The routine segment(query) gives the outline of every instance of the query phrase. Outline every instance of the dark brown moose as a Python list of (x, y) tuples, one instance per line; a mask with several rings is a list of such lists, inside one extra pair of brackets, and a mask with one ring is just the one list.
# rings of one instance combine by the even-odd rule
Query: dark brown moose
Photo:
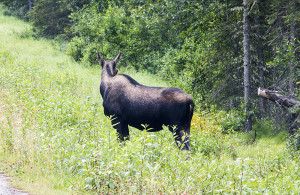
[(100, 61), (102, 68), (102, 75), (100, 87), (100, 92), (103, 98), (104, 114), (112, 118), (112, 124), (117, 131), (121, 140), (129, 139), (129, 132), (128, 125), (144, 131), (146, 125), (149, 132), (161, 131), (163, 125), (168, 126), (170, 130), (174, 133), (176, 144), (183, 150), (190, 150), (190, 145), (189, 141), (191, 120), (193, 115), (194, 105), (192, 98), (188, 94), (177, 88), (152, 87), (146, 86), (140, 84), (129, 76), (124, 74), (117, 74), (118, 71), (116, 65), (121, 57), (121, 53), (112, 61), (104, 61), (98, 52), (98, 60)]

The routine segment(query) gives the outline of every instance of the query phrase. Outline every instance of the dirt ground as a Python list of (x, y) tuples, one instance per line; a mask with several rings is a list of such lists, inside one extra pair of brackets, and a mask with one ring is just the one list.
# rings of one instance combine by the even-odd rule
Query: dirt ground
[(2, 174), (0, 174), (0, 195), (30, 195), (27, 193), (25, 193), (18, 190), (14, 188), (10, 187), (10, 183), (9, 182), (8, 177)]

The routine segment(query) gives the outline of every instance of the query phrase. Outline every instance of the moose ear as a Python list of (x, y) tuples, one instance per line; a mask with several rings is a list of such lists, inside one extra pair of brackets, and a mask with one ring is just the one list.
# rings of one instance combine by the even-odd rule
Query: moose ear
[(102, 67), (103, 67), (105, 60), (104, 62), (104, 58), (103, 60), (99, 53), (98, 51), (97, 56), (99, 61)]
[(116, 57), (114, 61), (115, 61), (116, 64), (120, 59), (122, 54), (121, 52), (120, 52), (117, 57)]

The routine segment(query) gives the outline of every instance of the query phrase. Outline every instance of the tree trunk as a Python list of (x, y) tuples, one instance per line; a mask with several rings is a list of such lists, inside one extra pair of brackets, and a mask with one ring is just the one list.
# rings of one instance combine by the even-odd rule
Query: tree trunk
[(32, 10), (32, 0), (28, 0), (29, 11), (30, 10)]
[[(258, 42), (257, 46), (258, 62), (258, 70), (259, 82), (259, 86), (264, 86), (264, 68), (265, 64), (264, 59), (264, 53), (263, 42), (264, 44), (262, 29), (261, 18), (260, 13), (261, 15), (260, 2), (259, 0), (258, 2), (258, 6), (259, 12), (257, 16), (256, 14), (255, 20), (258, 30), (257, 29)], [(265, 116), (265, 100), (262, 98), (260, 98), (259, 101), (260, 119), (263, 119)]]
[(246, 116), (245, 121), (245, 131), (248, 132), (252, 130), (252, 122), (250, 112), (251, 105), (250, 88), (250, 73), (249, 69), (250, 59), (250, 50), (249, 25), (249, 21), (248, 10), (249, 0), (245, 0), (243, 1), (244, 5), (244, 24), (243, 28), (244, 38), (243, 42), (244, 52), (244, 91), (245, 111)]
[[(294, 49), (296, 34), (296, 30), (294, 18), (295, 13), (296, 9), (296, 0), (293, 0), (292, 3), (291, 7), (292, 13), (291, 27), (290, 32), (291, 43)], [(290, 72), (289, 79), (289, 95), (293, 95), (295, 90), (294, 83), (295, 71), (294, 73), (295, 66), (293, 60), (291, 59), (289, 63), (289, 69), (290, 67), (289, 74)]]
[(300, 101), (299, 101), (295, 98), (290, 97), (279, 94), (277, 91), (273, 91), (263, 88), (258, 88), (258, 95), (276, 103), (277, 104), (282, 105), (287, 107), (291, 107), (295, 106), (295, 105), (300, 103)]

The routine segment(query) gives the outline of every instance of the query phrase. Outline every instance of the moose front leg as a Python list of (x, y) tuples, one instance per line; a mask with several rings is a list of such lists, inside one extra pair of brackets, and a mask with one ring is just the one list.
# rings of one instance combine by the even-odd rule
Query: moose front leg
[(121, 120), (121, 118), (117, 117), (113, 119), (112, 122), (113, 127), (116, 129), (120, 140), (122, 141), (129, 140), (129, 133), (128, 124)]

